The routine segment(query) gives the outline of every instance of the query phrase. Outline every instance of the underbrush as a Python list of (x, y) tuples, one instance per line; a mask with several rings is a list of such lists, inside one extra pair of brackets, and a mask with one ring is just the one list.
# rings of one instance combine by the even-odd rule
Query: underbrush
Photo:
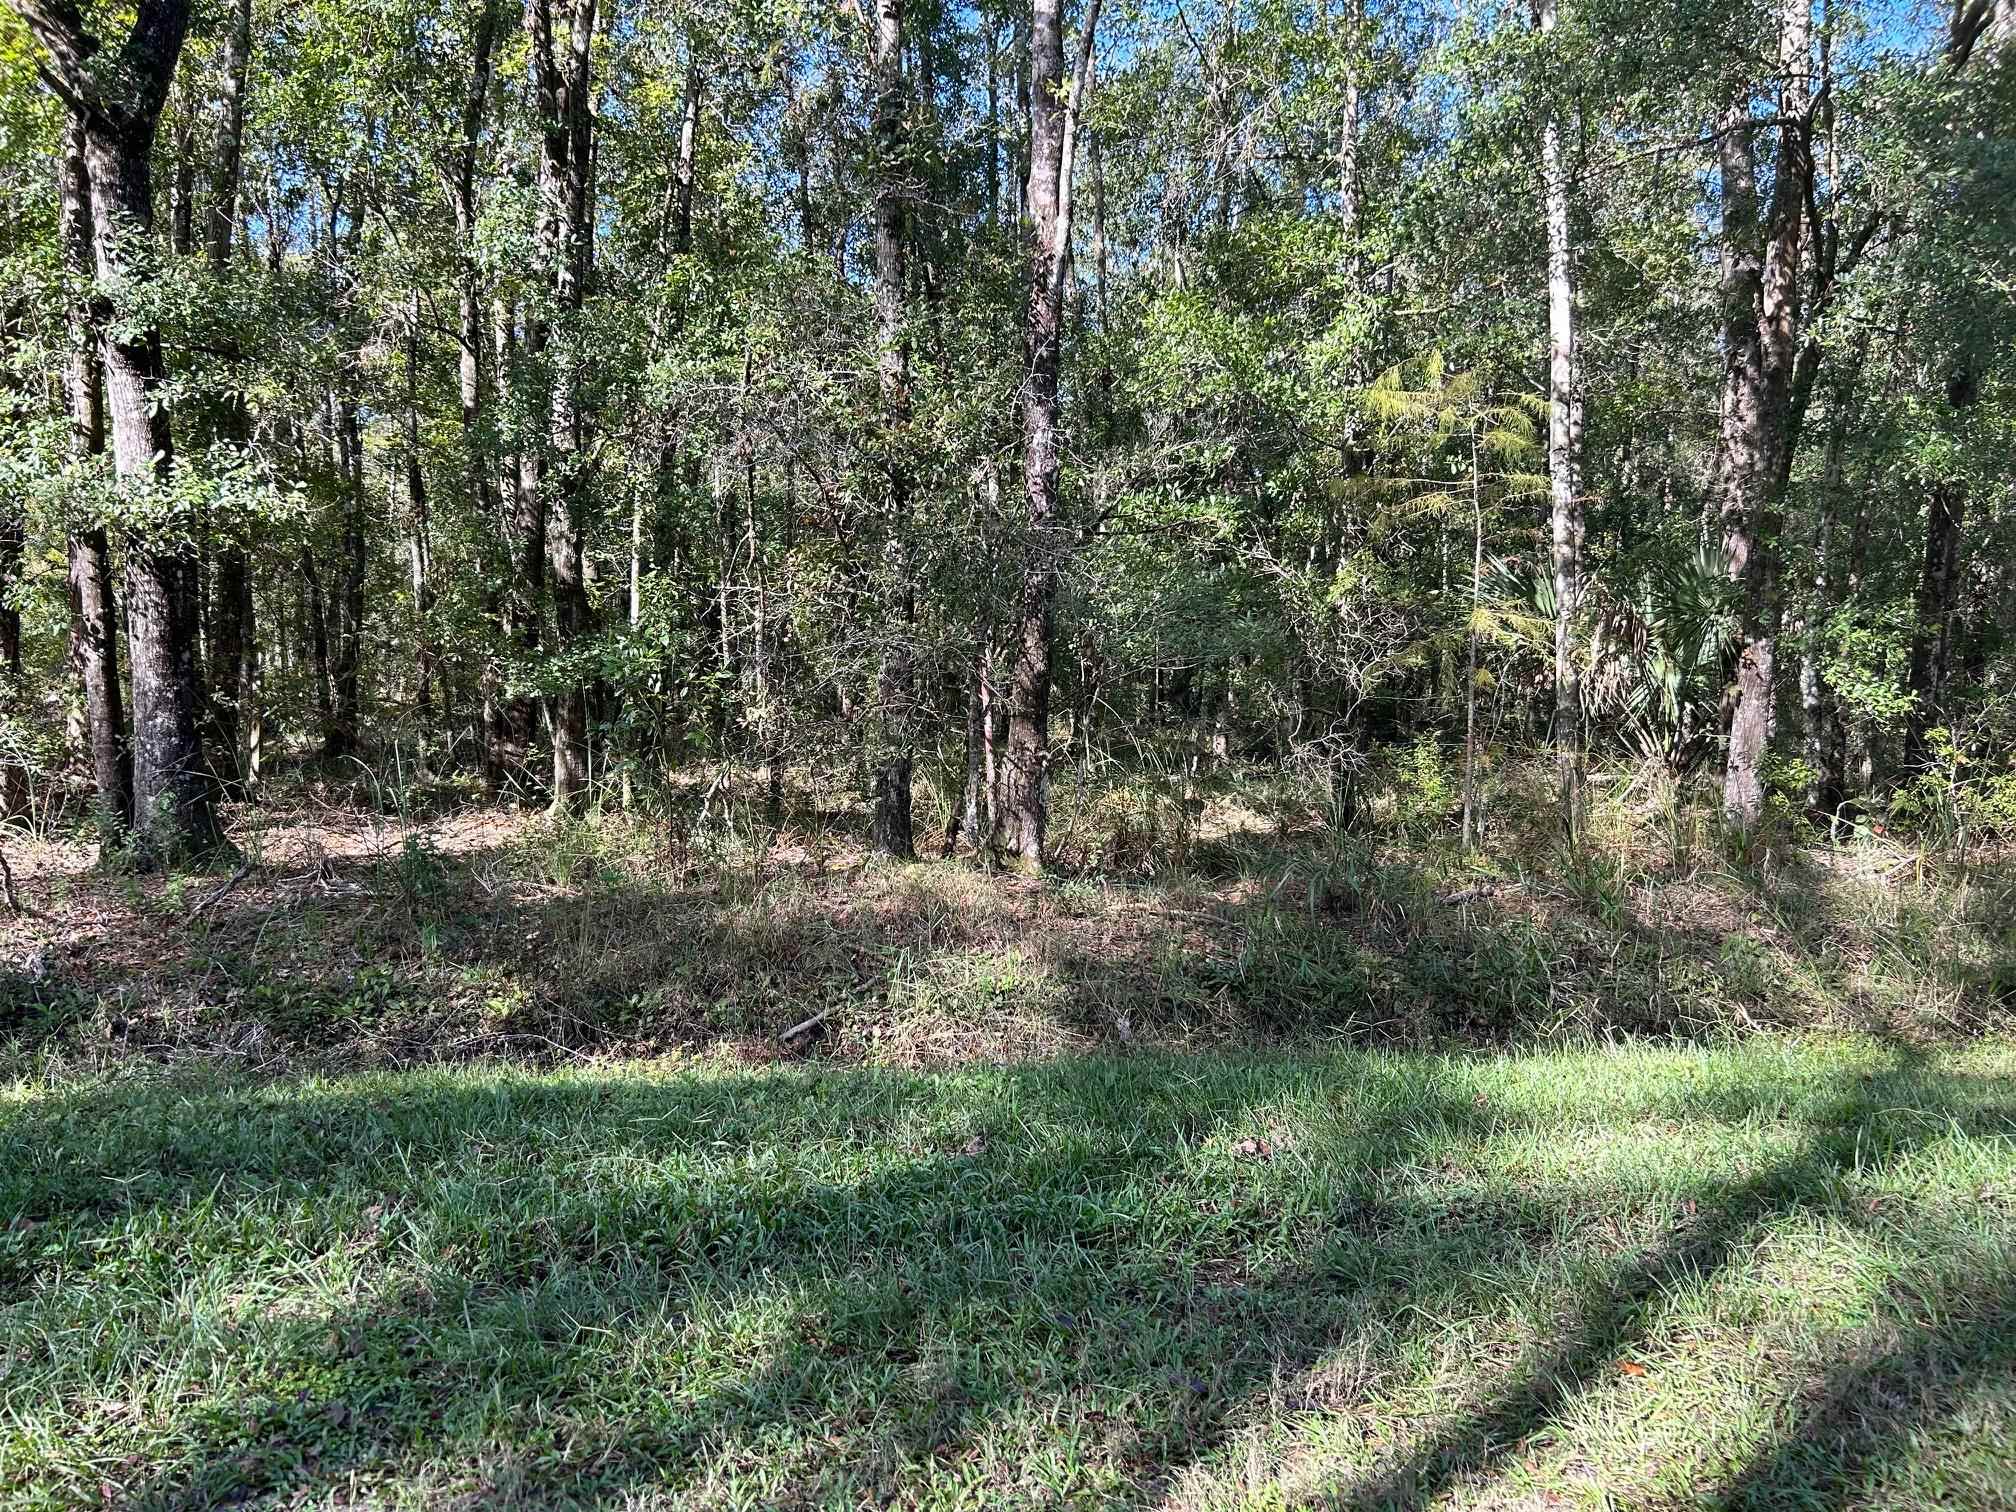
[[(1110, 1045), (1599, 1043), (1619, 1039), (1714, 1041), (1768, 1027), (1869, 1032), (1921, 1043), (1994, 1029), (2016, 1001), (2016, 877), (1981, 848), (1952, 858), (1864, 830), (1834, 840), (1781, 828), (1737, 858), (1718, 843), (1703, 799), (1631, 772), (1598, 775), (1584, 845), (1567, 852), (1553, 824), (1546, 770), (1493, 767), (1483, 847), (1465, 853), (1428, 756), (1413, 752), (1342, 829), (1325, 785), (1286, 774), (1233, 771), (1058, 785), (1058, 870), (1040, 881), (997, 875), (967, 856), (894, 866), (863, 855), (856, 816), (835, 794), (804, 793), (773, 823), (749, 783), (720, 779), (623, 810), (570, 819), (469, 808), (432, 820), (337, 809), (242, 811), (243, 866), (227, 876), (151, 878), (91, 871), (82, 848), (15, 849), (34, 916), (14, 923), (0, 965), (0, 1039), (16, 1068), (211, 1054), (249, 1065), (397, 1065), (507, 1053), (543, 1059), (714, 1046), (747, 1060), (807, 1055), (898, 1065), (1041, 1056)], [(919, 834), (943, 832), (925, 803)]]

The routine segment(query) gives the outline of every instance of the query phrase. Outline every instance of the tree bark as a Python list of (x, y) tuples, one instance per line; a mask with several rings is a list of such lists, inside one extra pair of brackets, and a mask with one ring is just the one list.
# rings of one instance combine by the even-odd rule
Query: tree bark
[[(545, 506), (547, 570), (551, 578), (557, 648), (563, 655), (588, 634), (592, 615), (584, 575), (585, 484), (584, 421), (578, 392), (581, 372), (579, 314), (583, 306), (592, 250), (592, 166), (591, 55), (597, 0), (532, 0), (528, 7), (535, 86), (542, 125), (540, 245), (553, 288), (553, 303), (562, 327), (556, 347), (543, 320), (528, 321), (528, 345), (550, 360), (550, 467), (542, 466), (540, 483), (553, 494)], [(549, 702), (553, 757), (552, 804), (557, 811), (579, 803), (588, 782), (588, 687), (573, 675)], [(556, 15), (566, 23), (564, 35), (556, 26)]]
[[(504, 594), (503, 623), (505, 635), (522, 661), (528, 661), (539, 651), (546, 556), (545, 495), (540, 483), (537, 438), (514, 433), (500, 460), (505, 547), (509, 559), (508, 586)], [(493, 744), (501, 774), (526, 777), (535, 722), (535, 704), (523, 690), (502, 694), (496, 701), (497, 714)], [(516, 311), (510, 301), (493, 301), (494, 378), (500, 409), (508, 414), (512, 398), (511, 382), (519, 364)]]
[[(190, 22), (189, 0), (140, 0), (113, 69), (93, 66), (101, 47), (70, 0), (14, 0), (17, 9), (48, 54), (42, 76), (81, 122), (90, 187), (95, 268), (100, 288), (142, 290), (154, 280), (150, 242), (154, 221), (151, 154), (161, 113)], [(189, 589), (196, 565), (191, 544), (157, 531), (136, 528), (128, 537), (127, 596), (134, 712), (134, 827), (142, 855), (151, 861), (210, 851), (222, 843), (197, 730), (196, 632)], [(100, 321), (115, 470), (123, 489), (138, 492), (169, 483), (175, 462), (170, 410), (161, 400), (166, 374), (159, 327), (143, 319)]]
[[(73, 658), (82, 686), (86, 742), (101, 812), (120, 829), (130, 826), (133, 817), (132, 778), (118, 661), (118, 618), (107, 531), (100, 522), (73, 526), (68, 539), (68, 576), (73, 618)], [(72, 306), (68, 379), (73, 458), (81, 467), (92, 467), (105, 448), (105, 429), (99, 332), (87, 298)], [(81, 127), (74, 120), (67, 131), (64, 156), (63, 241), (73, 274), (90, 277), (91, 233), (89, 190)]]
[[(20, 574), (26, 545), (26, 510), (19, 500), (0, 499), (0, 710), (17, 719), (23, 702), (22, 625), (20, 612), (10, 602)], [(28, 769), (19, 761), (0, 760), (0, 820), (26, 812), (29, 804)]]
[[(1796, 362), (1805, 192), (1812, 178), (1804, 125), (1808, 110), (1811, 33), (1810, 0), (1784, 0), (1780, 15), (1779, 158), (1761, 258), (1752, 235), (1756, 212), (1749, 129), (1739, 127), (1723, 137), (1725, 209), (1725, 365), (1724, 410), (1716, 473), (1729, 571), (1741, 587), (1741, 629), (1723, 794), (1723, 815), (1733, 831), (1747, 836), (1761, 822), (1765, 800), (1764, 769), (1774, 725), (1775, 659), (1778, 599), (1777, 506), (1785, 478), (1791, 387)], [(1739, 87), (1726, 126), (1747, 115), (1748, 84)]]
[(423, 766), (427, 728), (434, 714), (432, 688), (436, 670), (436, 654), (433, 640), (435, 599), (431, 557), (432, 531), (420, 441), (418, 379), (420, 356), (419, 327), (422, 313), (418, 288), (410, 296), (405, 360), (406, 394), (403, 458), (411, 537), (409, 543), (410, 582), (414, 608), (416, 706), (422, 722), (421, 743)]
[(1836, 816), (1846, 796), (1845, 743), (1838, 704), (1825, 672), (1826, 637), (1841, 597), (1838, 535), (1843, 494), (1843, 457), (1853, 403), (1853, 372), (1861, 367), (1859, 356), (1848, 375), (1832, 387), (1825, 461), (1815, 522), (1809, 606), (1801, 645), (1800, 692), (1807, 764), (1811, 770), (1807, 798), (1808, 809), (1817, 814)]
[(335, 719), (327, 606), (313, 547), (303, 546), (299, 567), (307, 590), (305, 607), (319, 723), (324, 733), (325, 749), (335, 727)]
[[(463, 484), (470, 507), (486, 529), (508, 539), (509, 525), (500, 506), (494, 445), (484, 426), (484, 325), (482, 279), (477, 257), (477, 167), (492, 83), (500, 0), (480, 0), (472, 25), (469, 76), (462, 100), (457, 139), (446, 172), (456, 231), (457, 346), (459, 415), (463, 452)], [(481, 672), (481, 765), (486, 792), (494, 797), (501, 791), (509, 765), (495, 645), (506, 638), (505, 597), (490, 573), (484, 598), (485, 616), (497, 632)]]
[(1026, 201), (1031, 222), (1022, 404), (1027, 531), (1013, 627), (1008, 729), (995, 824), (995, 848), (1006, 863), (1032, 872), (1044, 865), (1047, 815), (1047, 747), (1054, 601), (1064, 538), (1059, 520), (1061, 340), (1071, 231), (1071, 174), (1076, 121), (1089, 79), (1100, 0), (1088, 0), (1072, 94), (1065, 98), (1062, 0), (1035, 0), (1029, 43), (1029, 165)]

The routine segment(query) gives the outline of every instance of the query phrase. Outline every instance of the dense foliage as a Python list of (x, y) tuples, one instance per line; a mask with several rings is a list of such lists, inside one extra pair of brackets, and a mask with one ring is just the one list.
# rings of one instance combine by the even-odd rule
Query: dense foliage
[(13, 814), (99, 813), (154, 846), (210, 843), (215, 798), (254, 793), (282, 762), (327, 758), (575, 804), (737, 764), (856, 783), (882, 849), (912, 850), (911, 785), (934, 783), (957, 841), (1040, 863), (1048, 775), (1116, 758), (1174, 768), (1238, 756), (1298, 766), (1332, 784), (1342, 821), (1376, 753), (1550, 745), (1572, 834), (1585, 752), (1643, 758), (1681, 777), (1727, 769), (1724, 810), (1741, 833), (1778, 813), (1976, 827), (2016, 825), (2012, 441), (2016, 441), (2016, 9), (1990, 0), (1941, 15), (1871, 1), (1510, 7), (1240, 0), (1085, 11), (881, 0), (874, 11), (709, 0), (404, 0), (15, 2), (0, 14), (0, 755)]

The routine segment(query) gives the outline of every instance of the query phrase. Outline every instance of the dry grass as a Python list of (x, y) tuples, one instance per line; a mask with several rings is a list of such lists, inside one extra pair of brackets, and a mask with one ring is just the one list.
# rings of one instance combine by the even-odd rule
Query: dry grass
[[(87, 847), (63, 840), (9, 843), (28, 917), (11, 920), (0, 954), (0, 1033), (18, 1053), (72, 1061), (203, 1052), (277, 1064), (393, 1065), (498, 1054), (544, 1057), (708, 1050), (761, 1060), (807, 1053), (902, 1066), (1045, 1057), (1117, 1044), (1208, 1045), (1321, 1039), (1421, 1045), (1646, 1037), (1703, 1040), (1764, 1027), (1851, 1030), (1922, 1042), (1991, 1028), (2016, 994), (2016, 881), (1989, 857), (1955, 867), (1889, 840), (1773, 846), (1748, 869), (1694, 846), (1675, 854), (1670, 820), (1615, 804), (1599, 811), (1599, 843), (1565, 860), (1539, 826), (1497, 829), (1486, 852), (1463, 856), (1445, 832), (1393, 826), (1337, 836), (1292, 784), (1258, 781), (1184, 807), (1127, 788), (1059, 802), (1078, 867), (1038, 881), (995, 874), (964, 858), (893, 867), (863, 854), (847, 813), (806, 808), (774, 827), (742, 814), (708, 833), (625, 814), (575, 821), (476, 807), (417, 822), (325, 804), (271, 804), (232, 815), (245, 864), (204, 876), (138, 876), (95, 870)], [(780, 1045), (779, 1033), (818, 1014), (815, 1028)]]

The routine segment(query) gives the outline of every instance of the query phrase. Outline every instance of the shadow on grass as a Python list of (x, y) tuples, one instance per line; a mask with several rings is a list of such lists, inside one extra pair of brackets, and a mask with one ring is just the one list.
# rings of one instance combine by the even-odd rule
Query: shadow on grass
[[(1773, 1223), (1833, 1204), (1847, 1169), (1882, 1169), (1958, 1119), (2000, 1114), (1911, 1065), (1814, 1093), (1761, 1078), (1648, 1101), (1639, 1113), (1734, 1124), (1797, 1107), (1786, 1153), (1735, 1182), (1695, 1178), (1680, 1191), (1605, 1193), (1462, 1176), (1470, 1152), (1544, 1127), (1477, 1095), (1445, 1063), (1381, 1058), (1186, 1060), (1143, 1057), (926, 1077), (859, 1071), (553, 1079), (439, 1074), (233, 1089), (139, 1086), (38, 1097), (0, 1124), (0, 1197), (34, 1225), (0, 1238), (0, 1318), (35, 1358), (42, 1404), (107, 1402), (200, 1355), (116, 1470), (94, 1446), (38, 1492), (110, 1491), (135, 1509), (269, 1504), (402, 1486), (429, 1506), (682, 1506), (735, 1493), (756, 1506), (912, 1503), (955, 1483), (1000, 1506), (1037, 1505), (1043, 1491), (1101, 1506), (1159, 1506), (1243, 1430), (1298, 1414), (1365, 1408), (1452, 1316), (1492, 1316), (1512, 1295), (1564, 1287), (1571, 1322), (1435, 1432), (1369, 1448), (1365, 1473), (1317, 1503), (1357, 1508), (1422, 1506), (1463, 1477), (1486, 1475), (1657, 1323), (1663, 1296), (1684, 1275), (1713, 1275)], [(1829, 1444), (1831, 1403), (1863, 1379), (1844, 1373), (1730, 1489), (1730, 1506), (1763, 1506)], [(1961, 1327), (1912, 1339), (1913, 1357), (1956, 1362), (1989, 1340)], [(1625, 1257), (1584, 1239), (1592, 1216), (1639, 1226), (1647, 1242)]]
[[(1650, 1251), (1617, 1267), (1598, 1294), (1560, 1338), (1534, 1351), (1497, 1390), (1396, 1463), (1332, 1499), (1355, 1512), (1428, 1505), (1457, 1479), (1490, 1472), (1511, 1452), (1558, 1418), (1575, 1397), (1616, 1373), (1618, 1363), (1634, 1342), (1648, 1337), (1676, 1286), (1711, 1281), (1724, 1268), (1745, 1258), (1745, 1248), (1769, 1221), (1799, 1209), (1862, 1160), (1886, 1167), (1917, 1142), (1908, 1129), (1877, 1131), (1855, 1110), (1905, 1105), (1923, 1059), (1907, 1054), (1903, 1064), (1846, 1096), (1835, 1112), (1803, 1131), (1799, 1152), (1721, 1190)], [(1935, 1335), (1919, 1343), (1935, 1359), (1962, 1340)], [(1758, 1493), (1779, 1475), (1766, 1463), (1745, 1480)], [(1790, 1446), (1773, 1458), (1788, 1473), (1799, 1457)], [(1873, 1133), (1881, 1147), (1867, 1145)]]

